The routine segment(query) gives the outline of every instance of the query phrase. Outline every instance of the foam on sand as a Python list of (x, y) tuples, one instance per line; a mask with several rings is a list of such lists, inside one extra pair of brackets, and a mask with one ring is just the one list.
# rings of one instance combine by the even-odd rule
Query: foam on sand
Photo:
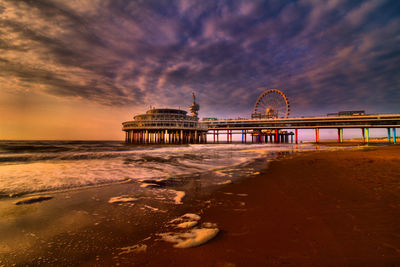
[(179, 248), (188, 248), (198, 246), (207, 242), (213, 238), (218, 234), (219, 230), (216, 224), (212, 223), (203, 223), (202, 227), (192, 228), (197, 225), (201, 218), (199, 215), (192, 213), (187, 213), (183, 215), (170, 221), (169, 224), (173, 226), (175, 232), (170, 232), (158, 234), (164, 241), (168, 242), (175, 243), (174, 247)]
[(232, 181), (228, 179), (228, 180), (222, 182), (216, 183), (219, 185), (233, 184), (232, 183)]
[(176, 205), (177, 204), (183, 204), (182, 199), (184, 198), (185, 194), (185, 192), (183, 191), (175, 191), (176, 196), (175, 196), (174, 200)]
[(109, 199), (108, 203), (120, 203), (133, 202), (139, 200), (136, 198), (124, 196), (116, 196), (118, 197), (113, 197)]
[(184, 222), (177, 224), (178, 229), (179, 228), (191, 228), (195, 226), (195, 224), (196, 226), (198, 222), (196, 221), (186, 221), (188, 222)]
[(119, 248), (123, 251), (118, 254), (119, 255), (121, 255), (130, 253), (134, 252), (135, 253), (146, 252), (147, 248), (147, 245), (143, 244), (136, 244), (136, 245), (125, 247)]
[(43, 195), (45, 196), (34, 196), (25, 198), (20, 200), (14, 203), (17, 205), (28, 204), (36, 203), (37, 202), (41, 202), (47, 200), (49, 200), (53, 198), (53, 196)]
[(174, 245), (175, 248), (186, 248), (195, 247), (203, 244), (207, 242), (213, 238), (218, 234), (219, 230), (218, 228), (199, 228), (197, 229), (191, 229), (190, 231), (182, 233), (167, 233), (159, 234), (164, 241), (172, 243), (176, 243)]
[(198, 221), (202, 218), (198, 215), (193, 213), (187, 213), (179, 217), (174, 219), (169, 222), (170, 223), (178, 223), (188, 221)]

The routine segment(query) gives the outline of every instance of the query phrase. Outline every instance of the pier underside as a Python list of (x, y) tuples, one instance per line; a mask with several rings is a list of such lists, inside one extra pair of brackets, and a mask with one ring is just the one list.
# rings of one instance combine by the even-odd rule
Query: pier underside
[(131, 144), (186, 144), (205, 143), (207, 142), (206, 135), (206, 131), (192, 130), (172, 130), (162, 129), (158, 130), (150, 129), (140, 129), (136, 130), (125, 130), (125, 142)]

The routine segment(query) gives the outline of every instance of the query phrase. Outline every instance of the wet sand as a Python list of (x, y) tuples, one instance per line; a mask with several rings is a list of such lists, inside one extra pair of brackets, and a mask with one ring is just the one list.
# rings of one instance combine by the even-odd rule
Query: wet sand
[[(268, 165), (265, 161), (257, 162), (255, 167), (264, 166), (258, 176), (251, 166), (247, 166), (251, 175), (231, 184), (222, 185), (212, 193), (201, 185), (202, 177), (195, 177), (185, 186), (192, 189), (179, 206), (172, 201), (161, 206), (156, 200), (152, 201), (150, 195), (143, 204), (140, 200), (131, 203), (111, 205), (108, 201), (113, 197), (123, 195), (134, 195), (138, 185), (134, 183), (124, 183), (70, 191), (47, 193), (54, 198), (30, 204), (18, 205), (12, 204), (19, 199), (4, 200), (0, 202), (1, 225), (7, 228), (0, 229), (0, 265), (10, 266), (15, 263), (19, 266), (33, 265), (38, 266), (264, 266), (268, 265), (317, 266), (388, 266), (400, 264), (400, 145), (365, 148), (358, 150), (304, 152), (293, 154), (285, 153)], [(215, 238), (203, 245), (192, 248), (173, 248), (173, 244), (162, 241), (155, 233), (164, 233), (172, 230), (164, 222), (189, 212), (201, 215), (200, 225), (205, 222), (215, 223), (221, 231)], [(157, 213), (151, 208), (160, 208)], [(161, 212), (164, 208), (168, 213)]]
[(201, 214), (202, 220), (217, 223), (221, 231), (217, 237), (206, 244), (195, 248), (185, 249), (172, 248), (169, 243), (157, 242), (150, 246), (146, 253), (134, 254), (121, 259), (121, 263), (128, 263), (140, 266), (264, 266), (268, 265), (319, 266), (391, 266), (400, 264), (400, 146), (393, 145), (362, 150), (306, 153), (287, 156), (273, 163), (259, 175), (225, 187), (212, 195), (210, 206), (204, 208)]

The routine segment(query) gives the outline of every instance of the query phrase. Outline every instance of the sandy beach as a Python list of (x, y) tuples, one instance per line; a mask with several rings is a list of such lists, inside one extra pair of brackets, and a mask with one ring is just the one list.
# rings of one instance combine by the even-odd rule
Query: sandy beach
[[(201, 177), (195, 177), (188, 183), (192, 193), (159, 207), (148, 195), (144, 206), (140, 200), (125, 198), (126, 202), (109, 203), (120, 200), (115, 196), (130, 195), (137, 190), (137, 184), (129, 182), (60, 192), (50, 192), (42, 196), (43, 202), (15, 206), (14, 199), (1, 201), (2, 224), (9, 230), (2, 232), (4, 242), (0, 242), (0, 266), (24, 265), (47, 266), (254, 266), (282, 265), (301, 266), (390, 266), (400, 264), (400, 145), (390, 145), (340, 150), (292, 153), (281, 153), (277, 160), (271, 162), (257, 161), (257, 168), (248, 165), (249, 170), (260, 170), (231, 183), (221, 184), (216, 191), (211, 192), (202, 188)], [(202, 245), (190, 248), (174, 248), (172, 243), (163, 241), (161, 234), (171, 232), (171, 225), (163, 223), (186, 213), (199, 215), (202, 219), (195, 219), (195, 223), (220, 230), (216, 237)], [(155, 223), (149, 224), (142, 220), (149, 220)], [(141, 207), (135, 211), (130, 207)], [(182, 200), (183, 204), (175, 205)]]
[(144, 253), (121, 258), (121, 264), (136, 264), (140, 266), (266, 266), (270, 265), (315, 266), (392, 266), (400, 263), (400, 146), (384, 146), (352, 151), (320, 152), (291, 155), (274, 162), (258, 176), (225, 187), (212, 195), (211, 204), (202, 210), (202, 220), (216, 223), (221, 230), (219, 235), (205, 245), (188, 249), (172, 248), (170, 244), (156, 242)]

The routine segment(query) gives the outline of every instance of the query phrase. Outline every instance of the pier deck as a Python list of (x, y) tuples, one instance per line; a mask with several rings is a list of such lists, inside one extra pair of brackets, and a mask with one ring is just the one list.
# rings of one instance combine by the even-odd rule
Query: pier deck
[[(209, 134), (214, 134), (214, 141), (215, 139), (215, 134), (226, 133), (228, 137), (228, 143), (234, 129), (243, 135), (245, 140), (247, 133), (263, 135), (262, 131), (269, 130), (277, 134), (278, 134), (280, 130), (295, 130), (295, 141), (298, 142), (298, 129), (315, 129), (316, 142), (319, 142), (319, 130), (322, 129), (334, 128), (338, 129), (338, 142), (343, 142), (343, 128), (358, 128), (362, 130), (362, 135), (364, 142), (369, 142), (369, 128), (388, 128), (388, 141), (391, 142), (396, 143), (396, 128), (400, 128), (400, 114), (380, 114), (378, 115), (339, 116), (331, 117), (306, 117), (288, 118), (266, 119), (236, 119), (214, 120), (201, 121), (200, 123), (207, 126)], [(276, 140), (279, 140), (278, 135)]]

